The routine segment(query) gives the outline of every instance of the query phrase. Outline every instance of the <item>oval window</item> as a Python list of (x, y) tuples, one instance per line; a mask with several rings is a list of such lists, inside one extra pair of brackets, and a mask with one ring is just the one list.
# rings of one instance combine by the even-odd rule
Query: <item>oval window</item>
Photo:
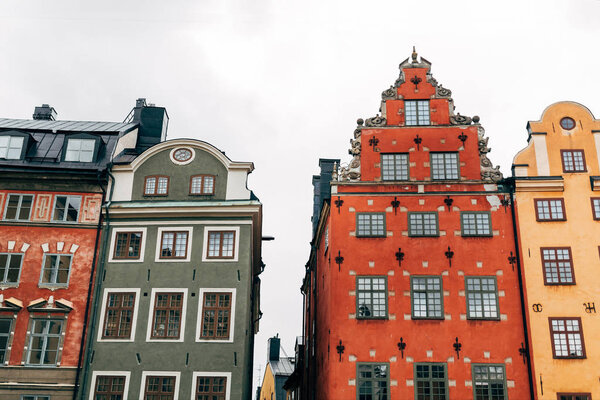
[(561, 119), (560, 124), (563, 129), (570, 130), (574, 128), (575, 126), (575, 122), (572, 118), (568, 117), (565, 117)]

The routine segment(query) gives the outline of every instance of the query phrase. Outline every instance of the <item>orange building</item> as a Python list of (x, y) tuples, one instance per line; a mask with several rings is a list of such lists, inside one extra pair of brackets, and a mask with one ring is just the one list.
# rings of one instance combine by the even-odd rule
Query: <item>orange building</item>
[(312, 248), (303, 284), (304, 302), (305, 369), (302, 384), (302, 398), (313, 399), (525, 399), (530, 397), (530, 380), (518, 266), (508, 188), (499, 183), (503, 177), (486, 156), (489, 150), (479, 118), (455, 114), (451, 91), (438, 84), (431, 74), (430, 63), (413, 52), (412, 58), (401, 63), (399, 76), (394, 85), (382, 93), (381, 114), (366, 120), (359, 119), (349, 151), (354, 156), (348, 166), (339, 169), (336, 160), (320, 160), (321, 175), (313, 178), (315, 193)]
[(544, 112), (540, 121), (530, 121), (528, 125), (528, 146), (515, 156), (513, 164), (513, 172), (515, 183), (515, 207), (517, 211), (528, 315), (537, 399), (586, 400), (600, 397), (600, 386), (597, 370), (600, 360), (600, 345), (596, 336), (600, 330), (600, 321), (596, 311), (595, 301), (600, 299), (600, 288), (594, 277), (598, 276), (600, 247), (594, 238), (600, 237), (600, 170), (599, 166), (600, 138), (600, 120), (596, 120), (587, 108), (574, 102), (561, 102), (549, 106)]

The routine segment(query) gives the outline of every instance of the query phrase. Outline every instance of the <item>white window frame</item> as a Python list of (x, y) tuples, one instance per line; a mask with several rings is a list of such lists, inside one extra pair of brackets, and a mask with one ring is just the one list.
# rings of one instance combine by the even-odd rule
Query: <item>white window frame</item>
[[(202, 262), (237, 262), (239, 257), (240, 228), (239, 226), (205, 226), (204, 230), (202, 252)], [(234, 249), (234, 253), (232, 258), (208, 258), (208, 246), (209, 232), (216, 232), (224, 231), (235, 231)]]
[[(171, 343), (184, 342), (185, 336), (185, 325), (187, 313), (188, 292), (188, 288), (152, 288), (151, 293), (150, 305), (148, 313), (148, 318), (146, 337), (146, 342), (164, 342)], [(157, 293), (183, 293), (182, 302), (182, 311), (180, 327), (180, 337), (177, 339), (155, 339), (151, 337), (152, 327), (154, 320), (154, 308), (156, 296)]]
[[(70, 276), (72, 272), (74, 255), (73, 253), (53, 253), (47, 252), (49, 253), (44, 252), (41, 265), (39, 282), (38, 283), (38, 287), (49, 288), (68, 288), (70, 281)], [(69, 269), (68, 275), (66, 283), (60, 283), (44, 282), (42, 281), (44, 274), (45, 261), (47, 256), (55, 256), (59, 257), (59, 261), (61, 256), (65, 256), (70, 258)], [(57, 273), (58, 275), (58, 268)]]
[(175, 377), (174, 395), (173, 399), (178, 400), (179, 394), (180, 378), (181, 372), (177, 371), (142, 371), (141, 382), (139, 396), (139, 400), (144, 400), (145, 389), (146, 385), (146, 378), (149, 376), (171, 376)]
[[(75, 224), (79, 222), (81, 215), (81, 209), (83, 200), (83, 196), (73, 195), (62, 194), (58, 194), (54, 196), (53, 205), (50, 216), (50, 222), (57, 223)], [(72, 198), (78, 197), (80, 201), (79, 206), (77, 210), (77, 221), (68, 221), (64, 218), (61, 220), (54, 219), (55, 209), (56, 211), (57, 201), (58, 197), (67, 197), (67, 206), (65, 210), (65, 217), (67, 214), (69, 201)]]
[[(134, 342), (136, 333), (138, 312), (140, 301), (140, 288), (105, 288), (103, 293), (101, 311), (97, 339), (98, 342)], [(131, 334), (129, 339), (118, 338), (120, 339), (102, 338), (106, 313), (106, 309), (108, 300), (108, 293), (127, 293), (133, 291), (136, 295), (132, 319)]]
[[(67, 144), (65, 148), (64, 161), (69, 162), (86, 162), (84, 163), (94, 162), (95, 151), (97, 146), (96, 139), (80, 137), (74, 138), (67, 138)], [(83, 161), (81, 159), (82, 149), (81, 149), (83, 142), (93, 142), (91, 153), (91, 159)], [(77, 159), (68, 159), (70, 145), (76, 141), (80, 142), (78, 149), (71, 149), (72, 152), (77, 152)], [(89, 153), (89, 150), (85, 150), (85, 153)]]
[[(30, 221), (32, 213), (33, 213), (35, 204), (36, 198), (35, 194), (31, 193), (7, 193), (6, 199), (2, 216), (2, 219), (8, 221)], [(11, 196), (19, 196), (19, 204), (17, 210), (17, 217), (21, 210), (22, 204), (22, 196), (32, 196), (32, 200), (31, 207), (28, 218), (26, 219), (21, 219), (17, 218), (13, 219), (6, 219), (6, 216), (8, 209), (9, 200)]]
[[(192, 246), (193, 234), (193, 227), (186, 227), (174, 226), (164, 227), (158, 227), (157, 234), (156, 251), (155, 258), (155, 262), (169, 263), (182, 262), (189, 262), (191, 259)], [(166, 231), (167, 232), (186, 232), (188, 233), (186, 253), (186, 258), (160, 258), (161, 252), (162, 233)]]
[[(110, 249), (108, 262), (123, 263), (139, 263), (144, 261), (147, 233), (147, 227), (137, 227), (133, 226), (131, 227), (126, 227), (120, 228), (114, 227), (112, 228)], [(117, 233), (122, 233), (125, 232), (142, 232), (142, 239), (140, 245), (140, 255), (138, 259), (114, 259), (114, 252), (116, 244), (116, 239)], [(160, 243), (157, 245), (160, 246)]]
[[(23, 147), (25, 144), (25, 137), (21, 136), (1, 135), (0, 138), (2, 138), (7, 137), (8, 139), (6, 146), (6, 152), (7, 153), (3, 154), (0, 149), (0, 159), (13, 160), (17, 160), (21, 159), (21, 156), (23, 152)], [(8, 158), (8, 154), (11, 148), (16, 150), (16, 147), (11, 147), (11, 142), (12, 144), (13, 139), (21, 139), (21, 143), (19, 149), (19, 157), (13, 158), (15, 157)]]
[(230, 400), (231, 390), (231, 380), (232, 372), (214, 372), (198, 371), (194, 371), (192, 375), (191, 400), (196, 400), (196, 385), (198, 377), (223, 377), (227, 378), (226, 393), (225, 400)]
[(4, 273), (6, 277), (8, 275), (10, 262), (9, 259), (15, 256), (21, 256), (21, 260), (19, 268), (19, 273), (17, 277), (17, 282), (12, 282), (4, 281), (4, 276), (0, 276), (0, 290), (4, 288), (13, 287), (18, 287), (20, 282), (20, 276), (22, 272), (24, 259), (25, 257), (25, 253), (13, 252), (1, 252), (0, 250), (0, 254), (7, 255), (7, 263), (6, 268)]
[(93, 371), (91, 380), (92, 384), (90, 388), (89, 395), (89, 400), (94, 400), (94, 397), (96, 385), (96, 381), (97, 377), (102, 376), (121, 376), (125, 377), (124, 389), (123, 396), (123, 400), (128, 400), (129, 385), (130, 381), (131, 371)]
[[(200, 288), (198, 294), (198, 308), (196, 330), (195, 341), (205, 343), (234, 343), (235, 314), (236, 298), (236, 288)], [(231, 309), (230, 316), (229, 339), (201, 339), (200, 336), (202, 327), (203, 301), (205, 293), (223, 293), (227, 292), (231, 293)]]

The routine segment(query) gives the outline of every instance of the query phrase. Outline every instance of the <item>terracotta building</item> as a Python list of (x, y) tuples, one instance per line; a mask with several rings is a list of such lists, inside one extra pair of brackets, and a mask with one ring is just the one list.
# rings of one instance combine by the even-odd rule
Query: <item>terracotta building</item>
[(46, 105), (36, 108), (32, 120), (0, 119), (0, 398), (10, 400), (49, 400), (72, 399), (82, 352), (82, 339), (85, 331), (86, 313), (100, 232), (99, 217), (108, 177), (107, 170), (113, 150), (118, 146), (123, 135), (138, 129), (138, 123), (57, 121), (55, 109)]
[(597, 280), (599, 265), (599, 248), (597, 239), (600, 235), (600, 123), (585, 106), (572, 102), (560, 102), (547, 107), (539, 121), (530, 121), (527, 126), (529, 145), (515, 156), (513, 164), (513, 174), (515, 182), (515, 205), (517, 212), (527, 305), (536, 393), (538, 399), (589, 400), (600, 396), (597, 369), (600, 358), (600, 344), (597, 339), (600, 328), (595, 302), (600, 299), (600, 290)]
[(313, 178), (315, 189), (312, 248), (302, 288), (304, 295), (305, 367), (301, 381), (301, 398), (316, 399), (525, 399), (530, 397), (530, 380), (519, 271), (508, 188), (501, 183), (502, 176), (487, 158), (487, 139), (477, 117), (471, 118), (455, 113), (451, 91), (438, 84), (431, 74), (430, 63), (413, 52), (412, 59), (401, 62), (399, 79), (382, 93), (381, 114), (365, 120), (359, 119), (349, 151), (354, 156), (348, 165), (340, 168), (336, 160), (320, 160), (321, 174)]

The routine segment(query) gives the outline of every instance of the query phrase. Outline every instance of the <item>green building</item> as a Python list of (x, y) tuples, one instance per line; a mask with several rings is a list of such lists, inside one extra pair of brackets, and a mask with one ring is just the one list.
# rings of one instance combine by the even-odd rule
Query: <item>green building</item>
[(130, 399), (250, 399), (251, 393), (254, 334), (258, 331), (260, 274), (261, 270), (262, 204), (246, 186), (247, 176), (253, 169), (253, 163), (231, 161), (222, 151), (205, 142), (191, 139), (164, 140), (166, 125), (166, 112), (163, 119), (158, 115), (155, 124), (164, 127), (144, 143), (133, 136), (113, 159), (112, 178), (104, 209), (104, 225), (87, 353), (81, 380), (83, 399), (114, 398)]

